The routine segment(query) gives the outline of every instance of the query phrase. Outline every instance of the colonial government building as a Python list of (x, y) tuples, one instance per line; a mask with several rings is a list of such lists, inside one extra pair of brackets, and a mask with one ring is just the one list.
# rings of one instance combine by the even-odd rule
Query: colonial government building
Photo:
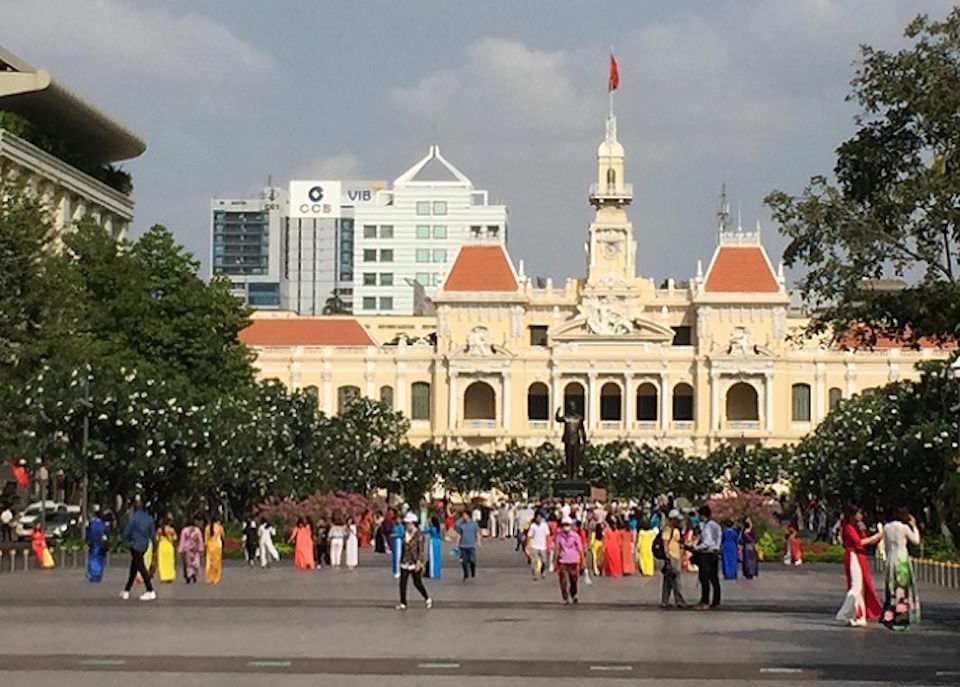
[(588, 195), (596, 213), (589, 230), (586, 278), (568, 280), (563, 287), (536, 284), (515, 267), (501, 241), (481, 238), (462, 246), (432, 299), (435, 315), (304, 318), (282, 313), (259, 313), (241, 338), (256, 351), (260, 376), (279, 379), (292, 388), (314, 388), (323, 411), (335, 414), (359, 394), (381, 400), (411, 418), (410, 441), (417, 443), (430, 439), (443, 445), (492, 449), (513, 440), (530, 446), (559, 439), (556, 410), (573, 403), (585, 417), (589, 441), (629, 440), (705, 453), (720, 442), (777, 445), (797, 440), (815, 426), (839, 400), (915, 373), (916, 362), (948, 355), (937, 349), (908, 350), (886, 341), (873, 350), (851, 350), (827, 341), (804, 341), (792, 336), (804, 327), (807, 318), (793, 308), (782, 270), (773, 266), (756, 232), (731, 231), (721, 222), (712, 259), (687, 284), (660, 287), (636, 273), (636, 244), (627, 212), (633, 189), (624, 179), (624, 150), (617, 137), (616, 120), (611, 113), (597, 157), (597, 175)]

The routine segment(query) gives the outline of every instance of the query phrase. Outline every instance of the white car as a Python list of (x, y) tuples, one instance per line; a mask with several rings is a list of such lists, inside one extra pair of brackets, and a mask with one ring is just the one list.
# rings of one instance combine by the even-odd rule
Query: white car
[(30, 504), (18, 517), (15, 528), (15, 535), (18, 540), (24, 541), (29, 540), (34, 524), (40, 520), (41, 509), (44, 511), (45, 532), (48, 538), (62, 538), (68, 529), (79, 521), (80, 507), (48, 500), (42, 503), (38, 502)]

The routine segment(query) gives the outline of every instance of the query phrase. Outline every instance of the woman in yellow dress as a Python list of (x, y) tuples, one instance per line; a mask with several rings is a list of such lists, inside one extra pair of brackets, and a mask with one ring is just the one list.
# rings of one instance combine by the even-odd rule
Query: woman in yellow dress
[(156, 555), (157, 573), (160, 583), (172, 583), (176, 576), (176, 548), (177, 534), (175, 529), (169, 525), (167, 520), (163, 519), (157, 529), (155, 547)]
[(204, 529), (205, 549), (206, 553), (205, 574), (205, 582), (208, 584), (217, 584), (220, 582), (222, 573), (222, 556), (224, 531), (220, 523), (218, 518), (214, 517), (211, 521)]
[(654, 575), (655, 569), (655, 560), (653, 554), (653, 542), (656, 537), (657, 532), (650, 528), (650, 524), (646, 524), (638, 532), (637, 546), (638, 564), (640, 572), (643, 576), (650, 576)]

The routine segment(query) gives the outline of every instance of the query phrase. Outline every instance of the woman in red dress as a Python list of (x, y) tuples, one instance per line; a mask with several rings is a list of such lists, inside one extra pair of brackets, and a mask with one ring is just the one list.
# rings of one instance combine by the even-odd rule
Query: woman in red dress
[(844, 565), (848, 590), (843, 605), (836, 615), (837, 620), (853, 627), (865, 627), (868, 621), (875, 620), (881, 616), (882, 608), (876, 595), (865, 554), (864, 547), (876, 544), (882, 539), (882, 532), (869, 536), (862, 535), (859, 526), (863, 519), (862, 509), (851, 505), (845, 510), (841, 532), (844, 549)]
[(358, 544), (360, 549), (362, 550), (370, 547), (372, 536), (372, 516), (370, 510), (365, 510), (358, 524)]

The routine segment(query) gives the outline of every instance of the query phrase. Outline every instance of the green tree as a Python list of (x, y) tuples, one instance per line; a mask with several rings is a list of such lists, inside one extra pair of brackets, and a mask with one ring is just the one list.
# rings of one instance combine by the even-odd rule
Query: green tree
[[(855, 331), (868, 342), (880, 333), (914, 340), (922, 336), (941, 338), (960, 334), (960, 156), (960, 20), (960, 8), (954, 8), (942, 22), (919, 16), (904, 31), (911, 45), (893, 54), (864, 45), (849, 99), (860, 106), (855, 136), (838, 147), (833, 183), (817, 175), (797, 198), (776, 190), (765, 199), (790, 242), (784, 256), (786, 264), (806, 269), (798, 284), (816, 312), (810, 332)], [(903, 289), (877, 288), (879, 278), (902, 277), (912, 281)]]

